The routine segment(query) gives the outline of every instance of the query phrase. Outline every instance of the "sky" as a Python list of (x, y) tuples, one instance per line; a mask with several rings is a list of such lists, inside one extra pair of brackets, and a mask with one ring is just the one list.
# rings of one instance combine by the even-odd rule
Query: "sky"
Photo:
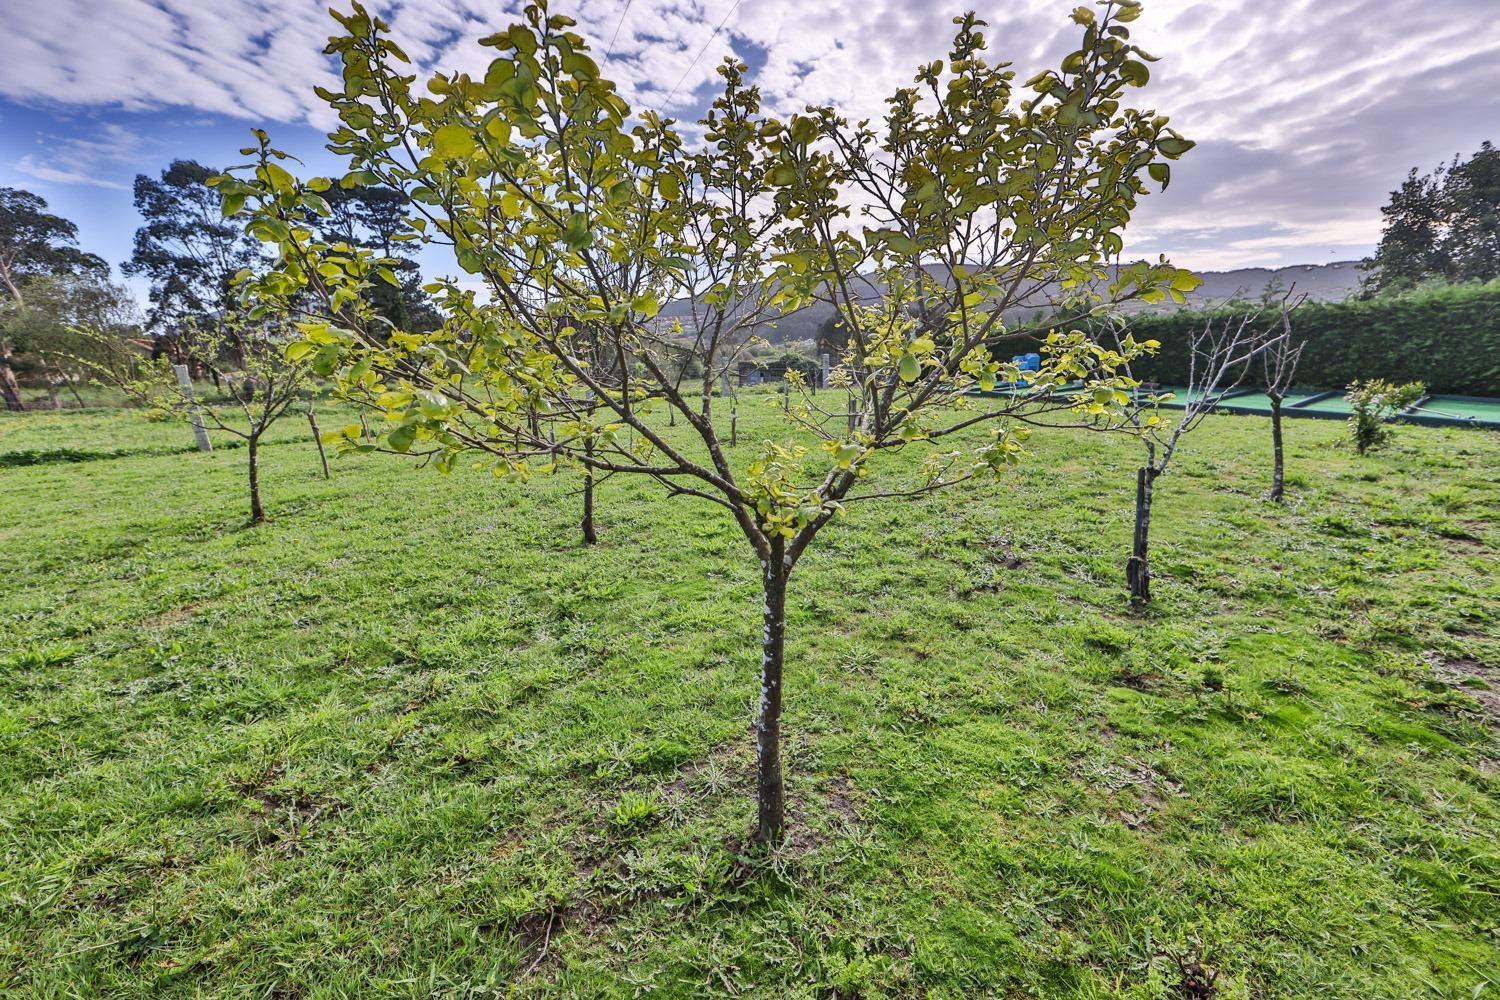
[[(1128, 254), (1167, 254), (1179, 265), (1204, 270), (1330, 262), (1367, 256), (1380, 236), (1380, 207), (1412, 166), (1427, 170), (1500, 135), (1500, 0), (1147, 0), (1132, 39), (1159, 58), (1141, 99), (1199, 145), (1176, 165), (1169, 190), (1147, 198), (1127, 234)], [(0, 185), (32, 189), (79, 226), (81, 244), (117, 265), (128, 256), (137, 219), (129, 188), (136, 173), (157, 173), (176, 157), (219, 166), (235, 163), (252, 127), (267, 127), (275, 144), (304, 158), (309, 173), (334, 173), (339, 164), (320, 144), (332, 121), (312, 90), (337, 78), (322, 48), (333, 27), (323, 0), (0, 0)], [(695, 122), (712, 90), (716, 63), (731, 53), (749, 64), (769, 110), (786, 114), (810, 104), (833, 104), (851, 120), (881, 115), (884, 96), (909, 83), (918, 65), (946, 55), (955, 14), (972, 5), (989, 23), (989, 58), (1014, 62), (1023, 80), (1076, 47), (1078, 29), (1067, 17), (1079, 0), (714, 0), (553, 0), (552, 11), (572, 15), (629, 102)], [(482, 69), (491, 53), (474, 41), (516, 19), (515, 0), (367, 0), (422, 70)]]

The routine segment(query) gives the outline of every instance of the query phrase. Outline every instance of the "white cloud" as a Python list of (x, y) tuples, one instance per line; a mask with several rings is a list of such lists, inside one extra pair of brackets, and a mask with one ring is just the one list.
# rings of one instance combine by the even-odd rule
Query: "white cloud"
[[(1380, 0), (1149, 0), (1135, 37), (1160, 58), (1146, 97), (1204, 146), (1178, 165), (1171, 192), (1148, 200), (1131, 245), (1155, 249), (1175, 233), (1223, 231), (1225, 253), (1265, 252), (1270, 263), (1328, 246), (1370, 245), (1378, 234), (1378, 207), (1407, 169), (1472, 151), (1497, 120), (1495, 94), (1500, 93), (1500, 21), (1491, 16), (1493, 0), (1431, 0), (1403, 5)], [(333, 26), (321, 0), (255, 0), (229, 4), (187, 0), (51, 0), (12, 5), (0, 43), (0, 94), (22, 102), (145, 108), (176, 106), (253, 120), (329, 123), (311, 88), (336, 79), (321, 47)], [(692, 118), (723, 54), (765, 56), (756, 76), (770, 108), (783, 114), (813, 103), (832, 103), (853, 119), (878, 116), (890, 91), (908, 83), (917, 64), (944, 54), (960, 8), (917, 0), (630, 0), (578, 0), (552, 6), (575, 17), (600, 56), (619, 29), (607, 69), (630, 101)], [(480, 69), (490, 55), (472, 40), (515, 19), (517, 0), (371, 0), (424, 69)], [(1059, 57), (1077, 34), (1066, 15), (1077, 0), (1016, 0), (989, 6), (991, 57), (1014, 60), (1023, 72)], [(1235, 248), (1228, 232), (1252, 224), (1264, 227), (1266, 245)], [(58, 174), (96, 174), (61, 159), (30, 167)]]
[(57, 167), (37, 161), (35, 157), (29, 154), (21, 157), (14, 165), (18, 172), (37, 179), (55, 183), (84, 185), (112, 189), (127, 190), (128, 185), (106, 178), (96, 176), (81, 170)]
[(89, 122), (84, 127), (86, 131), (65, 136), (55, 135), (42, 135), (49, 156), (44, 161), (35, 154), (24, 154), (13, 166), (20, 173), (47, 182), (126, 190), (130, 187), (111, 176), (118, 173), (117, 166), (126, 162), (144, 145), (141, 137), (118, 124), (107, 122)]

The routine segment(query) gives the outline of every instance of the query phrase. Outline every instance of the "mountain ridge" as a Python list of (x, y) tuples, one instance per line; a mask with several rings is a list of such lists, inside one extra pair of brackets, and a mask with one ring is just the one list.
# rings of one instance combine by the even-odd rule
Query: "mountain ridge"
[[(1257, 300), (1268, 292), (1293, 290), (1311, 301), (1340, 301), (1357, 293), (1363, 277), (1359, 261), (1350, 260), (1318, 264), (1299, 264), (1274, 268), (1262, 267), (1241, 268), (1224, 271), (1196, 271), (1204, 282), (1187, 296), (1186, 305), (1162, 303), (1132, 306), (1132, 311), (1157, 313), (1216, 306), (1237, 299)], [(785, 344), (816, 339), (821, 326), (833, 313), (833, 306), (819, 303), (775, 320), (775, 326), (761, 332), (772, 343)], [(686, 322), (692, 313), (690, 301), (683, 299), (666, 304), (659, 315), (662, 320), (682, 319)], [(873, 301), (880, 293), (875, 283), (865, 279), (857, 293), (861, 299)], [(1026, 318), (1042, 310), (1022, 307), (1015, 318)]]

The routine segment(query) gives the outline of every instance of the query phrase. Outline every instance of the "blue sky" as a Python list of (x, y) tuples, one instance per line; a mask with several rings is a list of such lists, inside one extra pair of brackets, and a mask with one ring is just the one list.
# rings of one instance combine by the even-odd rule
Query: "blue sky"
[[(1170, 191), (1150, 198), (1131, 229), (1127, 249), (1203, 269), (1322, 262), (1364, 256), (1378, 239), (1380, 206), (1412, 165), (1427, 169), (1500, 136), (1500, 25), (1490, 0), (1148, 0), (1135, 37), (1159, 57), (1145, 98), (1200, 144), (1176, 169)], [(45, 0), (11, 0), (0, 40), (0, 185), (28, 187), (79, 225), (82, 244), (118, 265), (128, 254), (136, 220), (129, 189), (134, 174), (159, 172), (174, 157), (229, 164), (258, 124), (317, 173), (337, 169), (320, 144), (328, 121), (311, 88), (333, 78), (321, 48), (331, 26), (323, 0)], [(907, 82), (918, 63), (944, 54), (953, 14), (970, 4), (992, 23), (990, 56), (1014, 60), (1023, 76), (1056, 60), (1076, 31), (1066, 16), (1078, 0), (998, 0), (942, 5), (920, 0), (556, 0), (610, 58), (607, 68), (631, 102), (693, 120), (720, 56), (732, 53), (750, 61), (771, 109), (785, 114), (810, 102), (835, 104), (853, 118), (879, 115), (883, 97)], [(494, 0), (370, 0), (423, 69), (475, 69), (488, 58), (472, 41), (512, 20), (516, 4)]]
[[(81, 245), (105, 257), (116, 269), (129, 256), (133, 231), (141, 223), (132, 203), (131, 182), (137, 173), (157, 173), (174, 158), (194, 159), (217, 166), (239, 161), (237, 150), (251, 142), (251, 121), (182, 109), (124, 112), (106, 107), (66, 106), (34, 106), (0, 99), (0, 186), (23, 187), (46, 197), (52, 211), (77, 223)], [(335, 170), (336, 159), (322, 148), (323, 132), (305, 124), (275, 123), (276, 138), (318, 172)]]

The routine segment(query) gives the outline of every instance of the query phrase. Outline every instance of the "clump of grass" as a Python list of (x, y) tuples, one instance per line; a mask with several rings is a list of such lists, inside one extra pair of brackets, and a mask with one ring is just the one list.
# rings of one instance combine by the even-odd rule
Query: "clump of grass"
[(660, 801), (654, 796), (627, 790), (616, 803), (610, 815), (610, 825), (618, 830), (627, 830), (647, 825), (656, 818), (660, 810)]

